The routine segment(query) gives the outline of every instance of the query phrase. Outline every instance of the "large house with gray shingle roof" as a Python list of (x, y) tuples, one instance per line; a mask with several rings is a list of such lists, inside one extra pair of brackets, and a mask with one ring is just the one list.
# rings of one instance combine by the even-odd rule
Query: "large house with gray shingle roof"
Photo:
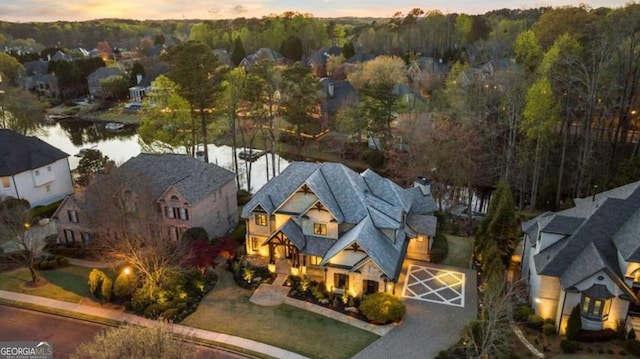
[(636, 322), (635, 316), (640, 314), (639, 292), (640, 288), (640, 181), (585, 198), (575, 199), (575, 207), (556, 213), (547, 212), (523, 224), (524, 236), (522, 258), (521, 275), (528, 285), (530, 302), (536, 313), (546, 319), (553, 319), (559, 332), (564, 334), (570, 313), (577, 304), (580, 308), (584, 330), (616, 329), (618, 321), (628, 319), (628, 323)]
[(116, 178), (125, 185), (117, 190), (128, 198), (142, 198), (149, 199), (150, 203), (134, 203), (131, 207), (148, 206), (152, 207), (157, 218), (164, 228), (163, 235), (174, 240), (180, 239), (188, 228), (203, 227), (211, 237), (220, 237), (236, 227), (238, 222), (235, 173), (213, 164), (206, 163), (189, 156), (177, 154), (148, 154), (142, 153), (126, 162), (105, 177), (97, 179), (87, 188), (82, 196), (72, 195), (66, 198), (53, 216), (58, 222), (59, 242), (88, 242), (93, 232), (89, 216), (93, 216), (92, 204), (84, 198), (92, 198), (90, 191), (106, 191), (113, 186), (103, 185), (111, 178)]
[(262, 187), (244, 207), (242, 216), (246, 221), (246, 249), (250, 261), (267, 265), (272, 272), (300, 275), (306, 275), (313, 279), (324, 282), (328, 290), (355, 296), (373, 292), (394, 291), (404, 258), (428, 260), (437, 221), (433, 214), (436, 208), (428, 180), (421, 178), (416, 182), (413, 188), (405, 189), (370, 170), (358, 173), (341, 164), (293, 162), (279, 175)]

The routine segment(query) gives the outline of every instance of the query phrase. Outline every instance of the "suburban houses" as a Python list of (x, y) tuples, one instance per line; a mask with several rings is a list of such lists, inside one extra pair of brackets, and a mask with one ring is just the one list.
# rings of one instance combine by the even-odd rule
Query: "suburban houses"
[(595, 331), (609, 328), (615, 330), (619, 320), (629, 319), (628, 324), (638, 328), (639, 305), (638, 286), (640, 278), (640, 181), (575, 200), (575, 207), (555, 213), (547, 212), (523, 224), (524, 237), (521, 276), (528, 284), (529, 300), (536, 313), (542, 317), (554, 320), (559, 333), (565, 332), (569, 315), (576, 305), (580, 306), (582, 329)]
[(73, 186), (68, 159), (68, 154), (33, 136), (25, 136), (8, 129), (0, 129), (0, 197), (11, 197), (27, 200), (32, 207), (49, 204), (58, 201), (73, 192)]
[[(154, 213), (157, 218), (147, 218), (146, 221), (157, 221), (163, 224), (165, 231), (161, 234), (172, 240), (180, 240), (185, 231), (193, 227), (203, 227), (211, 237), (220, 237), (237, 226), (237, 211), (235, 174), (214, 164), (205, 163), (189, 156), (174, 154), (147, 154), (143, 153), (129, 160), (108, 175), (98, 178), (85, 189), (86, 193), (81, 196), (74, 194), (65, 199), (53, 216), (58, 222), (58, 241), (69, 243), (78, 242), (86, 243), (90, 240), (93, 230), (88, 216), (95, 213), (95, 204), (83, 200), (91, 197), (90, 193), (111, 190), (119, 191), (132, 211), (137, 211), (136, 207), (146, 206), (148, 213)], [(116, 179), (119, 183), (108, 182)], [(146, 203), (140, 203), (143, 198)]]
[(436, 218), (432, 215), (436, 208), (427, 179), (419, 178), (412, 189), (404, 189), (368, 169), (360, 174), (339, 163), (312, 163), (296, 162), (289, 165), (285, 170), (256, 193), (250, 202), (245, 205), (241, 216), (247, 221), (246, 251), (256, 262), (267, 261), (271, 271), (310, 276), (324, 282), (328, 290), (353, 295), (381, 292), (394, 292), (404, 258), (428, 260), (431, 241), (436, 229)]

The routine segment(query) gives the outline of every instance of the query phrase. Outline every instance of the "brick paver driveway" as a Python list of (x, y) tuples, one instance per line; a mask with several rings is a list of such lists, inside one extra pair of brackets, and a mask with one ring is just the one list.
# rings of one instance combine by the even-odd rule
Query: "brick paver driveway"
[(460, 307), (464, 307), (465, 285), (465, 274), (461, 272), (447, 269), (412, 264), (408, 266), (405, 283), (402, 293), (403, 297), (408, 298)]

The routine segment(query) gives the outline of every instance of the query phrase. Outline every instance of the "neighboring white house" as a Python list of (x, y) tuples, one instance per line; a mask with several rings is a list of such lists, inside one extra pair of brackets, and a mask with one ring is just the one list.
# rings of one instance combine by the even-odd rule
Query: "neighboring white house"
[(437, 221), (433, 213), (437, 208), (430, 191), (430, 185), (427, 179), (419, 178), (412, 188), (405, 189), (370, 170), (358, 173), (341, 164), (294, 162), (259, 190), (243, 208), (242, 216), (246, 221), (246, 249), (250, 261), (256, 264), (268, 265), (270, 270), (285, 274), (306, 275), (313, 279), (324, 282), (327, 290), (354, 296), (377, 292), (394, 292), (404, 258), (429, 260), (432, 239), (435, 234)]
[(70, 169), (68, 161), (68, 154), (35, 137), (22, 135), (7, 129), (0, 129), (0, 198), (9, 196), (27, 200), (32, 207), (49, 204), (62, 199), (67, 195), (73, 192), (73, 187)]
[(529, 300), (537, 315), (554, 320), (558, 331), (564, 334), (570, 313), (575, 306), (580, 305), (583, 330), (615, 329), (619, 319), (626, 319), (636, 327), (640, 322), (637, 318), (640, 314), (639, 292), (640, 288), (640, 181), (585, 198), (575, 199), (575, 207), (556, 213), (547, 212), (523, 224), (524, 236), (521, 276), (529, 285)]

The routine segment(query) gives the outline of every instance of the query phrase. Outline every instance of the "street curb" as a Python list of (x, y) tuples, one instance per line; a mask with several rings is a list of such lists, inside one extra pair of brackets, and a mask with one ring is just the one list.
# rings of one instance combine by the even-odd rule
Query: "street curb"
[[(53, 315), (75, 320), (112, 327), (118, 327), (123, 324), (132, 325), (138, 325), (122, 321), (117, 321), (109, 319), (104, 320), (85, 318), (71, 314), (63, 310), (53, 309), (49, 307), (28, 303), (2, 298), (0, 298), (0, 305), (1, 305)], [(252, 359), (257, 359), (274, 358), (265, 354), (251, 352), (250, 350), (240, 348), (240, 351), (231, 345), (228, 346), (206, 340), (201, 340), (197, 338), (184, 338), (179, 335), (174, 334), (175, 337), (185, 342), (197, 345), (213, 348), (233, 354)], [(248, 351), (248, 353), (243, 351)]]

